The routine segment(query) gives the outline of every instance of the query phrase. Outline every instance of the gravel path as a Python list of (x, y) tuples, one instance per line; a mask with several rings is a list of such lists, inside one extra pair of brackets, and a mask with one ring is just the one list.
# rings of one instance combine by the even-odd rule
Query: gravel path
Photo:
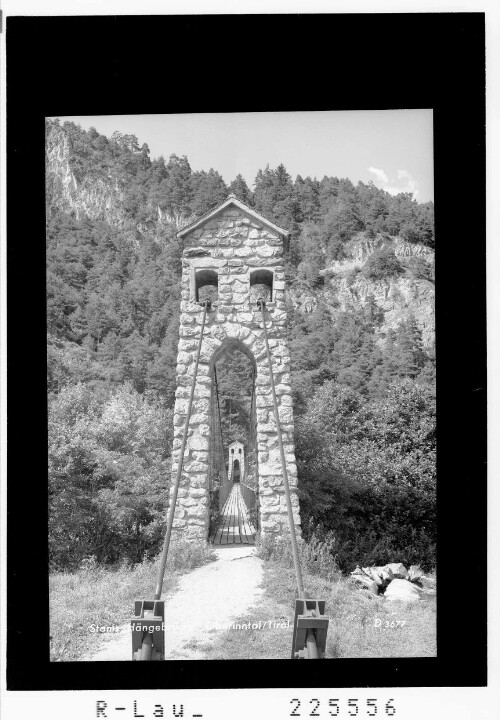
[[(222, 629), (210, 632), (214, 626), (228, 623), (245, 615), (261, 596), (263, 591), (260, 587), (263, 575), (262, 562), (255, 554), (255, 546), (245, 545), (227, 545), (214, 549), (218, 560), (196, 569), (180, 577), (177, 589), (173, 595), (165, 598), (165, 633), (166, 659), (204, 659), (204, 653), (195, 648), (197, 643), (209, 643)], [(107, 636), (102, 647), (94, 653), (85, 655), (80, 661), (131, 661), (131, 636), (130, 623), (122, 626), (119, 633)]]

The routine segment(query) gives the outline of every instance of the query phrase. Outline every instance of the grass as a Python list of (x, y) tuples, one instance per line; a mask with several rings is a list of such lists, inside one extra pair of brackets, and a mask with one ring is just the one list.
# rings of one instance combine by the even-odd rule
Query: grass
[[(419, 603), (407, 603), (391, 601), (371, 595), (360, 589), (351, 579), (342, 576), (325, 548), (313, 538), (311, 542), (301, 544), (301, 563), (305, 588), (312, 597), (326, 600), (326, 613), (330, 618), (325, 658), (429, 657), (436, 655), (436, 594), (423, 594)], [(263, 596), (256, 606), (236, 622), (254, 624), (259, 622), (284, 620), (286, 627), (270, 628), (231, 629), (213, 634), (213, 642), (194, 645), (204, 652), (206, 659), (288, 659), (291, 653), (294, 611), (295, 577), (287, 549), (271, 552), (267, 546), (261, 547), (260, 553), (264, 560)], [(428, 590), (434, 586), (433, 578), (429, 577), (423, 581)]]
[[(91, 649), (96, 650), (96, 639), (104, 641), (101, 635), (91, 632), (90, 625), (118, 626), (128, 622), (133, 614), (133, 604), (136, 599), (152, 599), (156, 585), (159, 560), (143, 562), (132, 567), (123, 564), (112, 568), (97, 565), (93, 559), (88, 559), (76, 573), (59, 572), (51, 574), (49, 587), (50, 609), (50, 661), (75, 661)], [(163, 589), (164, 594), (173, 590), (180, 574), (215, 559), (212, 548), (181, 542), (171, 545)]]

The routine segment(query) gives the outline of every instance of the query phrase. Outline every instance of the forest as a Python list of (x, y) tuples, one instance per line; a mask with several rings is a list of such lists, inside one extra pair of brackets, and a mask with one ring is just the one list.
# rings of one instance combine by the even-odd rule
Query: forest
[[(109, 565), (125, 558), (133, 563), (158, 554), (166, 518), (178, 334), (182, 241), (175, 236), (179, 228), (224, 200), (229, 192), (278, 225), (291, 231), (284, 262), (288, 280), (319, 298), (315, 310), (306, 315), (288, 302), (288, 336), (290, 344), (300, 502), (304, 535), (328, 538), (340, 568), (347, 572), (356, 566), (399, 561), (432, 569), (435, 563), (435, 362), (433, 346), (423, 345), (421, 329), (411, 317), (380, 338), (383, 313), (371, 298), (362, 307), (334, 314), (321, 293), (328, 265), (345, 257), (347, 244), (354, 236), (400, 238), (408, 243), (434, 248), (433, 203), (418, 203), (410, 193), (392, 195), (372, 185), (336, 177), (292, 179), (284, 166), (259, 170), (251, 189), (240, 174), (228, 186), (216, 170), (193, 171), (186, 156), (151, 159), (149, 148), (134, 136), (115, 132), (110, 138), (72, 123), (46, 120), (47, 140), (64, 136), (70, 150), (69, 165), (77, 184), (101, 181), (115, 188), (120, 198), (116, 218), (75, 212), (64, 199), (64, 186), (57, 172), (47, 173), (47, 230), (46, 234), (49, 440), (49, 544), (52, 569), (76, 568), (86, 557)], [(248, 431), (249, 386), (245, 360), (236, 353), (218, 374), (224, 442), (245, 438)], [(371, 253), (360, 272), (374, 282), (407, 274), (433, 284), (433, 269), (416, 255), (403, 259), (387, 248)]]

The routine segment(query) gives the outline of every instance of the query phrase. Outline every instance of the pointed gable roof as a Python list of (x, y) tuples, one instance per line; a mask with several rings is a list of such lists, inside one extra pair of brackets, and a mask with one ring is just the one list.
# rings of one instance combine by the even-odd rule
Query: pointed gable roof
[(233, 441), (228, 447), (230, 448), (234, 446), (240, 446), (244, 447), (244, 444), (242, 442), (238, 441)]
[(233, 206), (250, 216), (256, 221), (266, 226), (283, 237), (288, 237), (289, 231), (283, 229), (276, 225), (236, 198), (236, 196), (232, 194), (227, 197), (225, 201), (206, 213), (198, 219), (183, 228), (176, 233), (177, 237), (182, 237), (188, 234), (222, 212), (228, 207)]

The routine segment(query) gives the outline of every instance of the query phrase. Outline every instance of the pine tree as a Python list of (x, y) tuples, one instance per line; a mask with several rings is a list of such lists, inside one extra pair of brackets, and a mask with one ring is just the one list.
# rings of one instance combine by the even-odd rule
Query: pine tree
[(192, 194), (191, 211), (198, 216), (202, 215), (223, 201), (228, 194), (227, 187), (222, 177), (217, 171), (210, 169), (208, 173), (204, 171), (193, 173), (191, 177), (191, 190)]
[(168, 175), (163, 187), (165, 195), (162, 205), (167, 211), (173, 215), (181, 213), (188, 215), (191, 211), (192, 194), (191, 187), (191, 168), (186, 156), (179, 157), (172, 153), (166, 167)]
[(228, 190), (229, 194), (234, 194), (238, 200), (248, 205), (252, 205), (253, 200), (251, 192), (245, 180), (241, 174), (238, 174), (234, 180), (231, 183)]

